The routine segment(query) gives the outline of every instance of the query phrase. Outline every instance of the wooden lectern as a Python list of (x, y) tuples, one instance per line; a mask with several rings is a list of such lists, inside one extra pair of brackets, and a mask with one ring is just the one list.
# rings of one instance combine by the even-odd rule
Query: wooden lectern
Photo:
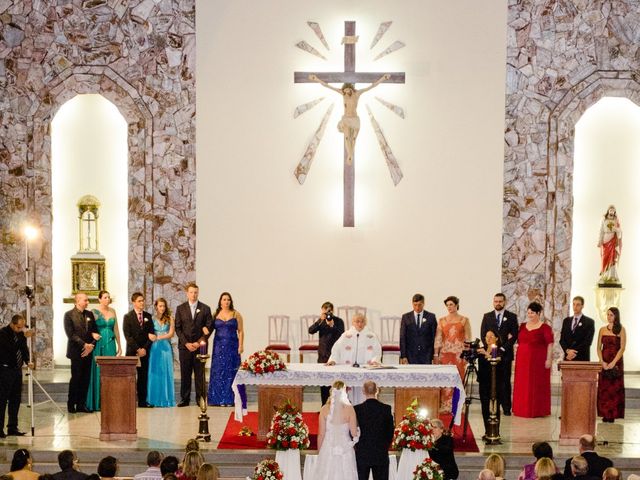
[(137, 440), (136, 415), (136, 370), (139, 360), (137, 356), (98, 356), (95, 361), (100, 367), (100, 374), (101, 384), (100, 388), (101, 402), (101, 431), (98, 439), (105, 441), (114, 440)]
[(563, 361), (558, 364), (562, 379), (561, 424), (559, 445), (575, 445), (582, 434), (596, 435), (596, 417), (597, 395), (598, 375), (602, 368), (599, 362), (573, 361)]
[(257, 440), (264, 441), (269, 430), (271, 421), (275, 413), (276, 409), (280, 408), (288, 401), (302, 413), (303, 390), (301, 386), (278, 386), (258, 385), (258, 427)]

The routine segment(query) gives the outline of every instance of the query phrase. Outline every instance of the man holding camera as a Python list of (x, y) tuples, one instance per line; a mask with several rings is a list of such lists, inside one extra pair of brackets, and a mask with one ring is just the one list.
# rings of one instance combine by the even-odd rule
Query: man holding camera
[(503, 370), (502, 385), (500, 392), (499, 403), (502, 407), (503, 412), (505, 416), (510, 416), (512, 403), (511, 398), (512, 387), (511, 386), (511, 380), (512, 362), (514, 358), (514, 345), (517, 340), (519, 327), (517, 315), (505, 309), (506, 301), (506, 296), (502, 293), (496, 293), (493, 298), (493, 302), (494, 310), (489, 312), (484, 315), (481, 325), (481, 338), (485, 339), (488, 330), (493, 330), (497, 331), (500, 340), (499, 355), (502, 359), (502, 366)]
[[(333, 315), (333, 304), (327, 301), (321, 305), (321, 314), (318, 320), (311, 325), (308, 330), (308, 334), (314, 334), (319, 331), (318, 359), (318, 363), (327, 363), (331, 354), (332, 347), (344, 332), (345, 328), (343, 320), (338, 317)], [(324, 405), (328, 399), (330, 394), (330, 386), (321, 386), (321, 397), (322, 405)]]

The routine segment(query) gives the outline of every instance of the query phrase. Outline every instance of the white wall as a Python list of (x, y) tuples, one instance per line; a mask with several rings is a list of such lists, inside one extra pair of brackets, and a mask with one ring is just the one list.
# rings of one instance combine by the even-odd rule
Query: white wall
[[(600, 268), (600, 254), (597, 245), (600, 223), (609, 204), (616, 206), (623, 233), (623, 244), (618, 273), (624, 288), (620, 307), (622, 324), (626, 327), (628, 339), (637, 338), (640, 331), (633, 313), (640, 309), (640, 252), (636, 246), (640, 244), (640, 211), (637, 207), (640, 200), (638, 185), (640, 181), (640, 108), (627, 99), (619, 98), (604, 98), (587, 110), (576, 125), (575, 136), (573, 233), (572, 250), (572, 296), (581, 295), (585, 297), (585, 313), (596, 320), (596, 335), (592, 348), (592, 359), (596, 359), (597, 331), (604, 323), (597, 314), (594, 289), (598, 280)], [(640, 370), (640, 350), (629, 347), (625, 353), (625, 370)], [(634, 345), (632, 339), (628, 346)]]
[[(408, 311), (413, 293), (424, 292), (428, 309), (441, 316), (446, 312), (442, 300), (451, 293), (461, 297), (461, 313), (469, 315), (477, 335), (482, 312), (489, 311), (493, 294), (500, 289), (506, 14), (506, 1), (482, 2), (441, 0), (392, 2), (381, 0), (302, 2), (298, 1), (198, 0), (197, 5), (197, 219), (198, 223), (197, 274), (202, 299), (214, 306), (221, 291), (229, 289), (247, 324), (246, 353), (265, 346), (269, 313), (291, 314), (295, 336), (299, 336), (297, 319), (300, 314), (318, 312), (322, 301), (367, 306), (377, 331), (376, 317)], [(342, 228), (342, 137), (335, 129), (343, 107), (338, 102), (305, 184), (300, 187), (292, 173), (327, 107), (326, 101), (294, 121), (293, 108), (322, 95), (339, 98), (315, 84), (293, 85), (294, 70), (327, 70), (342, 69), (341, 41), (344, 20), (357, 21), (357, 69), (363, 71), (406, 71), (406, 85), (384, 85), (362, 97), (359, 109), (362, 126), (356, 149), (356, 228)], [(365, 111), (369, 102), (406, 177), (394, 188)], [(323, 50), (306, 21), (318, 21), (332, 47), (327, 63), (294, 47), (302, 39)], [(369, 46), (380, 21), (395, 22), (375, 49), (376, 53), (398, 39), (408, 46), (374, 63)], [(406, 120), (401, 120), (372, 98), (377, 95), (406, 108)]]
[(53, 260), (54, 360), (57, 365), (69, 363), (66, 357), (66, 337), (63, 326), (64, 312), (72, 308), (73, 304), (63, 304), (63, 298), (71, 295), (71, 263), (69, 258), (79, 250), (77, 201), (84, 195), (92, 194), (103, 204), (99, 210), (99, 250), (106, 258), (106, 286), (115, 300), (113, 304), (120, 324), (122, 316), (128, 309), (127, 287), (128, 283), (128, 236), (127, 215), (128, 194), (127, 123), (115, 105), (100, 95), (78, 95), (63, 105), (52, 121), (52, 165), (53, 231), (52, 254)]

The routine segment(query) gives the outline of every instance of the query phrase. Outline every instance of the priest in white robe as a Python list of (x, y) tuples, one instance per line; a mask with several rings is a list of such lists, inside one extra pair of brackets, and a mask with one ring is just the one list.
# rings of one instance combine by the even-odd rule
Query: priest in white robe
[[(367, 320), (365, 316), (360, 313), (356, 313), (352, 318), (352, 326), (346, 331), (342, 335), (333, 346), (331, 351), (331, 355), (326, 365), (330, 366), (338, 364), (358, 366), (373, 365), (379, 365), (382, 353), (381, 344), (376, 334), (366, 326)], [(360, 387), (356, 387), (349, 390), (349, 397), (353, 405), (360, 403), (365, 400)]]

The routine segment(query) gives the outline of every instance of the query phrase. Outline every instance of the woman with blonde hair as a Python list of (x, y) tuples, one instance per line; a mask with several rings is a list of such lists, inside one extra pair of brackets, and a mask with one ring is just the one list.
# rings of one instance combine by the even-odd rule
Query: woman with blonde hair
[(485, 469), (491, 470), (494, 474), (497, 480), (503, 480), (505, 471), (505, 462), (504, 458), (500, 455), (494, 453), (488, 456), (486, 460), (484, 465)]
[(182, 461), (180, 469), (176, 472), (176, 476), (177, 476), (179, 480), (196, 480), (197, 478), (200, 467), (204, 464), (204, 459), (199, 451), (192, 450), (186, 452)]
[(218, 467), (214, 465), (209, 463), (203, 463), (200, 468), (197, 475), (197, 480), (219, 480), (219, 472)]
[(555, 464), (551, 458), (547, 457), (541, 457), (536, 463), (534, 469), (536, 478), (539, 480), (550, 480), (557, 472), (557, 468)]

